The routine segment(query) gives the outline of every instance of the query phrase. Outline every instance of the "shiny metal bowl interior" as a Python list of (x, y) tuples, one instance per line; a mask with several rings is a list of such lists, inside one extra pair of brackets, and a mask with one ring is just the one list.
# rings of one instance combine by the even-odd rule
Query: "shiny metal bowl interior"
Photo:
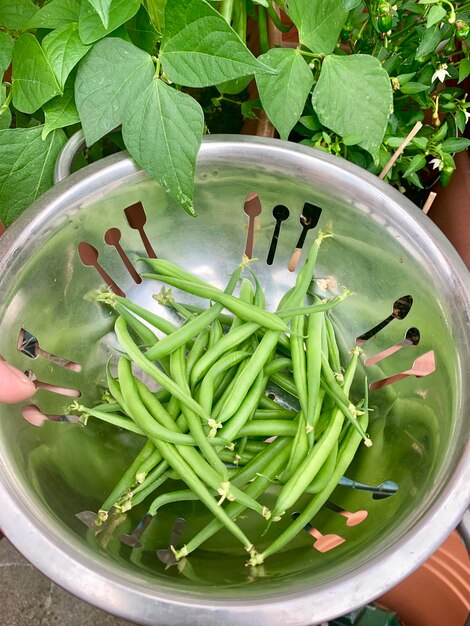
[[(364, 346), (367, 357), (402, 339), (408, 327), (418, 327), (422, 336), (418, 347), (404, 349), (367, 371), (371, 380), (407, 369), (418, 355), (434, 349), (438, 370), (424, 379), (411, 377), (371, 395), (373, 448), (361, 448), (347, 476), (374, 485), (390, 479), (399, 484), (399, 493), (385, 500), (373, 500), (369, 494), (338, 486), (333, 500), (348, 510), (367, 509), (369, 516), (360, 527), (347, 528), (342, 517), (324, 510), (314, 520), (319, 529), (346, 537), (344, 545), (323, 555), (311, 549), (312, 539), (306, 532), (255, 572), (244, 567), (245, 555), (224, 531), (191, 556), (182, 573), (159, 562), (154, 550), (167, 547), (172, 524), (178, 515), (188, 520), (182, 542), (209, 521), (207, 511), (193, 503), (169, 505), (147, 531), (143, 549), (132, 550), (118, 541), (120, 532), (129, 532), (145, 511), (145, 505), (130, 513), (116, 532), (92, 533), (74, 515), (85, 509), (96, 510), (142, 444), (139, 439), (90, 420), (88, 427), (52, 421), (37, 429), (21, 419), (21, 406), (0, 406), (0, 527), (31, 562), (62, 586), (91, 603), (142, 624), (180, 625), (187, 624), (309, 625), (339, 615), (381, 594), (420, 564), (457, 524), (468, 503), (469, 468), (468, 433), (470, 355), (469, 322), (470, 301), (468, 273), (450, 244), (418, 209), (392, 188), (363, 170), (329, 155), (276, 140), (215, 136), (203, 142), (198, 163), (196, 189), (197, 220), (187, 216), (123, 154), (112, 156), (71, 176), (37, 201), (0, 240), (0, 354), (24, 370), (32, 370), (40, 380), (80, 389), (84, 404), (96, 402), (104, 385), (103, 364), (114, 343), (112, 314), (90, 296), (103, 283), (95, 270), (80, 263), (76, 245), (85, 240), (100, 250), (100, 262), (130, 298), (157, 311), (162, 309), (151, 297), (159, 288), (152, 280), (135, 285), (114, 250), (103, 242), (104, 232), (113, 225), (121, 230), (123, 247), (139, 269), (143, 248), (139, 235), (127, 225), (123, 209), (141, 200), (148, 218), (146, 230), (158, 255), (172, 260), (220, 286), (244, 250), (247, 220), (242, 204), (249, 191), (258, 193), (263, 207), (255, 233), (256, 270), (266, 288), (271, 309), (295, 279), (286, 266), (301, 230), (299, 216), (306, 200), (323, 208), (319, 228), (331, 221), (335, 237), (325, 241), (319, 258), (317, 278), (331, 277), (357, 294), (340, 305), (333, 315), (345, 355), (357, 336), (388, 315), (396, 298), (411, 293), (415, 302), (406, 320), (392, 322)], [(35, 335), (43, 349), (81, 364), (82, 372), (70, 372), (40, 356), (33, 360), (16, 349), (21, 327)], [(272, 210), (277, 203), (288, 206), (291, 217), (283, 223), (274, 265), (265, 264), (274, 225)], [(34, 401), (50, 414), (65, 414), (70, 400), (42, 388)], [(254, 531), (259, 522), (249, 517), (244, 523)], [(278, 531), (273, 526), (258, 548)], [(313, 231), (307, 235), (306, 250), (313, 239)]]

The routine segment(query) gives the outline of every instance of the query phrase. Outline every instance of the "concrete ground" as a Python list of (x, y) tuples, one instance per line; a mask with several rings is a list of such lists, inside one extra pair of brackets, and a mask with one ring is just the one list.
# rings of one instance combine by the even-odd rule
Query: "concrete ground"
[(57, 586), (44, 576), (19, 554), (7, 539), (3, 538), (0, 542), (0, 622), (1, 626), (131, 626), (130, 622), (115, 617), (85, 603)]

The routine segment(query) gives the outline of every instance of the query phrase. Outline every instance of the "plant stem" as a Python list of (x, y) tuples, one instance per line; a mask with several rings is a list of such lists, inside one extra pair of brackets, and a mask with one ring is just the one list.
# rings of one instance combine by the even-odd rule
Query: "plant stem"
[(276, 11), (270, 1), (269, 3), (268, 10), (268, 14), (270, 18), (278, 30), (282, 32), (287, 32), (292, 29), (292, 24), (288, 25), (283, 24), (281, 19)]
[(259, 5), (258, 8), (258, 29), (259, 33), (260, 49), (262, 54), (266, 53), (270, 49), (269, 42), (267, 24), (267, 14), (266, 10), (263, 6)]
[(225, 20), (226, 20), (228, 24), (231, 24), (234, 5), (234, 0), (222, 0), (221, 6), (220, 9), (220, 13)]

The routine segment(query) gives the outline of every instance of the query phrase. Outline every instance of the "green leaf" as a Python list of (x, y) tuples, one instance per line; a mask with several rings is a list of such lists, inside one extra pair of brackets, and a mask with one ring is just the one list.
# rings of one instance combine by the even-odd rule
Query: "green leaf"
[(419, 4), (435, 4), (441, 1), (439, 0), (419, 0)]
[(408, 180), (415, 186), (420, 189), (423, 189), (423, 186), (419, 177), (417, 174), (418, 173), (413, 173), (408, 176)]
[(218, 90), (221, 94), (234, 95), (241, 93), (246, 88), (253, 78), (253, 76), (249, 75), (221, 83), (216, 86)]
[(104, 28), (108, 30), (109, 22), (109, 17), (111, 2), (111, 0), (87, 0), (92, 6), (98, 14), (102, 22)]
[(80, 10), (80, 2), (77, 0), (53, 0), (42, 7), (30, 20), (27, 25), (27, 29), (39, 28), (52, 29), (60, 28), (74, 22), (78, 22)]
[(299, 121), (303, 126), (309, 130), (314, 131), (318, 131), (321, 127), (321, 125), (315, 113), (314, 115), (304, 116), (300, 117)]
[(75, 98), (88, 147), (123, 122), (127, 109), (133, 109), (135, 98), (151, 83), (154, 73), (154, 66), (151, 56), (121, 39), (109, 37), (97, 42), (88, 54), (80, 63), (75, 83)]
[(7, 33), (0, 31), (0, 81), (4, 73), (11, 63), (12, 53), (14, 43), (11, 37)]
[(139, 9), (140, 5), (140, 0), (111, 0), (109, 12), (108, 28), (104, 26), (100, 16), (93, 6), (88, 1), (83, 0), (81, 6), (79, 21), (79, 32), (83, 43), (90, 44), (103, 38), (133, 17)]
[(287, 12), (295, 25), (298, 28), (300, 43), (309, 48), (312, 52), (320, 54), (327, 54), (332, 52), (335, 47), (342, 28), (348, 16), (348, 10), (345, 8), (344, 3), (338, 0), (303, 0), (289, 0)]
[(165, 24), (165, 16), (164, 18), (166, 4), (167, 0), (144, 0), (143, 3), (150, 17), (153, 24), (159, 33), (163, 35)]
[(445, 123), (433, 134), (433, 138), (434, 142), (440, 142), (444, 140), (447, 134), (448, 130), (448, 126), (447, 122), (443, 122)]
[(445, 8), (441, 5), (435, 5), (430, 8), (427, 18), (426, 26), (429, 28), (441, 21), (446, 17), (447, 13)]
[(361, 4), (362, 0), (343, 0), (343, 5), (345, 10), (349, 11), (355, 8), (360, 4)]
[(0, 25), (13, 30), (22, 30), (31, 18), (37, 11), (37, 8), (31, 0), (0, 0)]
[(401, 74), (396, 77), (400, 85), (403, 85), (407, 83), (415, 76), (416, 72), (412, 72), (412, 73)]
[(420, 83), (410, 81), (402, 85), (401, 84), (400, 91), (404, 94), (413, 94), (421, 92), (429, 89), (429, 85), (425, 85)]
[(43, 40), (42, 45), (45, 55), (54, 71), (59, 84), (62, 90), (71, 71), (87, 52), (90, 46), (83, 44), (79, 36), (77, 24), (71, 24), (53, 31), (46, 36)]
[(51, 100), (44, 106), (45, 122), (42, 133), (42, 139), (46, 139), (50, 132), (56, 129), (62, 128), (79, 123), (80, 120), (74, 99), (74, 92), (72, 87), (65, 90), (64, 96), (59, 96)]
[(458, 83), (460, 83), (464, 81), (470, 74), (470, 60), (466, 58), (464, 58), (460, 61), (459, 66), (459, 70)]
[(256, 75), (256, 81), (261, 102), (268, 117), (279, 133), (281, 139), (287, 140), (290, 132), (299, 119), (303, 111), (306, 100), (313, 84), (313, 77), (312, 72), (299, 52), (291, 48), (273, 48), (260, 57), (261, 62), (278, 71), (276, 76)]
[(429, 140), (425, 137), (414, 137), (411, 142), (412, 145), (419, 149), (424, 151), (426, 148)]
[(434, 52), (440, 42), (446, 38), (451, 28), (449, 24), (444, 25), (441, 29), (440, 24), (436, 24), (428, 29), (426, 29), (415, 54), (415, 58), (418, 59), (426, 56), (432, 52)]
[(145, 91), (138, 96), (123, 123), (123, 138), (128, 151), (138, 164), (142, 167), (191, 215), (195, 215), (193, 203), (195, 165), (204, 127), (204, 116), (200, 105), (190, 96), (169, 86), (160, 79), (155, 78)]
[(0, 131), (0, 151), (2, 155), (0, 162), (0, 217), (6, 226), (10, 225), (18, 215), (53, 184), (53, 171), (59, 153), (66, 141), (66, 137), (62, 130), (53, 131), (45, 141), (41, 140), (42, 126), (31, 128), (23, 128), (9, 129)]
[(125, 27), (132, 42), (136, 46), (149, 53), (153, 53), (156, 44), (159, 38), (159, 34), (154, 26), (151, 22), (148, 14), (145, 8), (142, 5), (136, 15), (128, 22), (127, 22)]
[(466, 149), (470, 146), (470, 140), (463, 137), (453, 137), (448, 139), (447, 139), (441, 144), (441, 148), (443, 152), (451, 154), (462, 151)]
[(377, 59), (368, 55), (357, 54), (343, 57), (332, 55), (325, 57), (319, 79), (313, 92), (312, 103), (321, 123), (343, 137), (354, 134), (362, 139), (357, 144), (366, 150), (377, 160), (380, 146), (385, 132), (392, 105), (393, 94), (388, 75)]
[(467, 121), (466, 118), (465, 114), (463, 110), (459, 110), (455, 115), (455, 122), (458, 129), (461, 133), (464, 133), (466, 126)]
[(407, 177), (421, 169), (426, 166), (426, 159), (424, 155), (418, 154), (412, 158), (410, 163), (408, 167), (404, 173), (404, 177)]
[(22, 112), (31, 114), (38, 110), (43, 104), (55, 96), (61, 93), (61, 89), (57, 81), (53, 71), (40, 45), (34, 36), (30, 34), (23, 34), (16, 42), (13, 50), (12, 67), (12, 79), (13, 101), (15, 108)]
[(223, 17), (204, 0), (168, 0), (165, 12), (165, 31), (160, 54), (164, 70), (169, 79), (178, 84), (190, 87), (204, 87), (219, 84), (240, 77), (258, 73), (274, 74), (274, 71), (260, 63), (251, 53)]
[(9, 128), (12, 118), (11, 112), (9, 107), (2, 109), (6, 99), (6, 86), (0, 83), (0, 130), (3, 130)]

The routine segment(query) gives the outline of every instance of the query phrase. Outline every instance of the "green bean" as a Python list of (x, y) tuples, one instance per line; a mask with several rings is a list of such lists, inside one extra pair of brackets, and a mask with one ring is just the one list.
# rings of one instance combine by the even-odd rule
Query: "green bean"
[(297, 430), (297, 424), (283, 420), (257, 420), (249, 423), (242, 427), (233, 438), (246, 436), (249, 437), (263, 437), (280, 436), (295, 437)]
[(122, 411), (122, 408), (120, 404), (116, 402), (106, 402), (93, 407), (93, 409), (98, 411), (110, 413), (118, 413)]
[[(249, 561), (250, 566), (261, 565), (267, 557), (279, 551), (290, 542), (317, 513), (329, 498), (352, 461), (359, 445), (361, 441), (361, 436), (354, 428), (350, 427), (349, 435), (341, 447), (335, 469), (330, 479), (324, 489), (313, 498), (303, 512), (290, 525), (284, 532), (279, 535), (269, 547)], [(367, 428), (368, 420), (368, 412), (366, 411), (364, 415), (358, 418), (364, 431)]]
[(309, 315), (326, 311), (335, 307), (345, 299), (350, 293), (346, 290), (342, 295), (338, 296), (320, 304), (316, 304), (284, 309), (276, 313), (280, 318), (291, 317), (302, 315)]
[[(263, 395), (260, 399), (259, 405), (259, 409), (274, 410), (283, 410), (281, 405), (274, 401), (273, 399), (266, 395)], [(270, 394), (273, 395), (275, 394)]]
[(324, 489), (334, 471), (336, 464), (338, 452), (338, 442), (336, 442), (323, 465), (314, 479), (306, 489), (305, 492), (312, 494), (318, 493)]
[(325, 316), (325, 322), (327, 338), (328, 352), (329, 361), (334, 371), (339, 373), (341, 370), (340, 356), (333, 325), (327, 314)]
[(270, 419), (280, 419), (291, 420), (297, 416), (297, 411), (288, 411), (280, 408), (278, 409), (257, 409), (253, 415), (253, 419), (257, 420)]
[(219, 456), (224, 462), (239, 466), (244, 466), (253, 459), (255, 453), (245, 450), (241, 457), (242, 458), (237, 458), (237, 455), (235, 451), (223, 450), (219, 450)]
[(142, 484), (146, 479), (148, 475), (155, 467), (161, 460), (161, 454), (155, 448), (149, 439), (148, 442), (151, 446), (153, 448), (153, 452), (142, 462), (136, 470), (135, 475), (135, 482), (138, 484)]
[(129, 356), (142, 370), (148, 374), (160, 385), (167, 390), (180, 401), (185, 406), (189, 408), (205, 420), (209, 420), (210, 416), (205, 413), (196, 401), (177, 384), (160, 370), (143, 355), (135, 344), (129, 334), (125, 320), (118, 318), (115, 325), (116, 334), (119, 342), (124, 350)]
[(168, 335), (176, 331), (179, 327), (154, 313), (151, 312), (128, 299), (112, 293), (112, 298), (126, 307), (130, 311), (138, 316), (165, 334)]
[[(187, 423), (188, 427), (196, 442), (202, 454), (213, 468), (223, 477), (224, 481), (228, 479), (225, 465), (220, 459), (208, 440), (198, 417), (193, 411), (186, 406), (182, 406), (182, 411)], [(190, 393), (189, 385), (186, 378), (185, 361), (185, 347), (182, 346), (171, 355), (170, 363), (171, 365), (171, 373), (175, 381), (186, 393)], [(207, 424), (213, 429), (213, 421), (211, 417)]]
[[(145, 435), (144, 431), (135, 423), (130, 419), (122, 415), (99, 411), (79, 404), (78, 402), (74, 402), (70, 407), (71, 410), (78, 412), (82, 414), (80, 420), (86, 426), (89, 416), (95, 417), (103, 421), (138, 435)], [(162, 431), (161, 435), (163, 439), (166, 434)]]
[(210, 286), (208, 283), (195, 275), (185, 270), (168, 260), (164, 259), (156, 259), (142, 258), (141, 260), (151, 267), (157, 274), (161, 274), (197, 283), (206, 286)]
[(196, 494), (189, 490), (181, 490), (179, 491), (171, 492), (159, 495), (151, 504), (148, 510), (148, 513), (153, 516), (155, 516), (160, 508), (168, 504), (185, 501), (198, 501), (199, 499)]
[(193, 387), (206, 373), (213, 364), (226, 352), (233, 349), (238, 346), (255, 332), (259, 326), (254, 323), (244, 323), (233, 331), (225, 335), (202, 356), (191, 371), (190, 383)]
[(298, 390), (292, 378), (291, 378), (280, 372), (274, 372), (269, 378), (271, 382), (277, 385), (285, 391), (286, 391), (294, 397), (298, 398)]
[(266, 376), (270, 376), (273, 373), (280, 371), (284, 369), (291, 369), (292, 365), (292, 360), (289, 358), (282, 357), (275, 359), (269, 363), (264, 367), (264, 372)]
[(215, 301), (238, 317), (246, 321), (255, 322), (266, 328), (283, 332), (290, 332), (287, 324), (274, 314), (260, 309), (254, 305), (249, 304), (214, 287), (207, 287), (168, 276), (155, 275), (149, 274), (142, 274), (143, 277), (161, 281), (194, 295)]
[(223, 335), (223, 331), (222, 326), (216, 318), (212, 323), (209, 336), (208, 350), (216, 345)]
[[(200, 315), (183, 325), (179, 329), (156, 344), (146, 352), (147, 359), (153, 360), (163, 355), (171, 353), (186, 343), (214, 321), (222, 310), (223, 304), (217, 303)], [(224, 292), (218, 290), (225, 297), (233, 297), (229, 294), (233, 292), (242, 272), (242, 266), (238, 266), (232, 274)]]
[(265, 295), (261, 284), (256, 274), (253, 270), (249, 264), (248, 269), (252, 275), (255, 282), (256, 287), (254, 299), (254, 304), (260, 308), (265, 310), (266, 300)]
[(155, 333), (142, 322), (130, 311), (122, 304), (120, 302), (116, 301), (114, 305), (114, 309), (119, 315), (125, 319), (128, 324), (142, 340), (146, 347), (153, 345), (160, 340)]
[[(196, 493), (201, 500), (209, 509), (226, 527), (232, 534), (240, 540), (247, 550), (253, 550), (253, 546), (246, 536), (241, 530), (230, 518), (221, 507), (217, 504), (208, 490), (193, 470), (180, 455), (178, 450), (173, 445), (162, 441), (152, 436), (150, 438), (165, 459), (192, 491)], [(140, 399), (130, 368), (126, 363), (126, 359), (121, 359), (120, 363), (123, 374), (128, 374), (124, 378), (125, 385), (121, 386), (122, 393), (126, 404), (132, 408), (135, 415), (144, 416), (146, 422), (148, 414)], [(193, 468), (197, 462), (193, 459)]]
[(158, 463), (148, 475), (143, 482), (136, 486), (116, 502), (116, 508), (119, 508), (123, 512), (129, 510), (133, 507), (138, 505), (145, 500), (148, 495), (154, 491), (168, 479), (168, 464), (164, 459)]
[(270, 444), (263, 441), (248, 439), (246, 444), (245, 451), (248, 452), (252, 453), (257, 454), (264, 451)]
[(186, 369), (189, 377), (193, 368), (199, 361), (205, 353), (209, 339), (209, 332), (205, 327), (197, 337), (188, 355), (186, 363)]
[[(142, 403), (137, 403), (129, 409), (129, 415), (139, 430), (138, 434), (144, 434), (150, 438), (155, 438), (170, 443), (194, 446), (196, 439), (192, 433), (192, 437), (186, 434), (176, 432), (164, 427), (151, 416), (145, 407)], [(137, 383), (132, 374), (130, 361), (122, 356), (118, 364), (119, 377), (122, 393), (124, 385), (128, 387), (132, 385), (136, 390), (134, 395), (137, 395)]]
[[(217, 318), (223, 326), (227, 326), (230, 327), (233, 321), (233, 316), (222, 313), (220, 313)], [(203, 307), (191, 304), (185, 304), (186, 308), (193, 313), (199, 314), (204, 312), (208, 310), (207, 307)]]
[[(289, 453), (289, 445), (284, 444), (280, 451), (272, 449), (276, 453), (268, 457), (267, 461), (259, 466), (256, 478), (247, 486), (246, 491), (251, 497), (256, 498), (263, 494), (271, 483), (273, 478), (277, 475), (285, 463)], [(217, 520), (213, 520), (194, 537), (181, 549), (175, 552), (175, 558), (180, 559), (187, 556), (220, 530), (224, 526)], [(227, 514), (233, 519), (242, 513), (245, 508), (240, 502), (230, 503), (226, 510)], [(255, 553), (250, 558), (255, 562), (259, 559), (259, 555)]]
[(155, 447), (152, 442), (147, 441), (142, 448), (130, 466), (115, 486), (105, 501), (100, 508), (99, 512), (107, 512), (123, 494), (129, 491), (136, 481), (136, 476), (141, 466), (150, 458), (155, 455)]
[(306, 359), (307, 387), (307, 404), (306, 421), (310, 431), (308, 436), (309, 442), (309, 449), (312, 449), (315, 437), (315, 428), (316, 420), (318, 403), (320, 390), (321, 368), (322, 338), (324, 315), (323, 313), (309, 315), (307, 320)]
[[(253, 286), (250, 280), (243, 278), (241, 282), (239, 293), (239, 298), (240, 300), (249, 304), (252, 304), (254, 300), (254, 291)], [(229, 334), (235, 330), (245, 322), (240, 317), (234, 316), (230, 325)]]
[(198, 400), (201, 406), (207, 413), (211, 413), (214, 393), (214, 386), (216, 378), (222, 373), (236, 365), (250, 356), (250, 352), (237, 351), (228, 354), (218, 360), (207, 372), (202, 381), (199, 389)]
[(288, 480), (295, 472), (304, 458), (307, 456), (309, 449), (307, 432), (306, 427), (306, 421), (303, 412), (300, 412), (297, 423), (297, 427), (288, 462), (286, 467), (282, 475), (284, 481)]
[[(231, 499), (235, 498), (244, 503), (247, 507), (264, 516), (268, 515), (269, 511), (251, 498), (247, 497), (244, 493), (228, 482), (223, 483), (223, 478), (194, 448), (187, 446), (176, 446), (176, 450), (181, 456), (194, 470), (197, 475), (210, 487), (221, 494)], [(164, 424), (170, 427), (170, 423), (160, 410), (154, 397), (144, 385), (138, 381), (135, 381), (139, 397), (150, 414), (157, 420), (164, 419)], [(173, 423), (171, 427), (177, 432), (181, 427), (177, 423)], [(217, 442), (220, 444), (220, 439), (216, 439), (212, 442)], [(228, 473), (224, 465), (224, 474)]]
[[(326, 460), (339, 436), (344, 419), (344, 415), (340, 409), (336, 409), (333, 418), (320, 439), (312, 449), (307, 457), (301, 462), (296, 471), (286, 483), (282, 489), (277, 499), (273, 514), (274, 518), (282, 514), (295, 503), (315, 477), (321, 467)], [(356, 370), (358, 358), (359, 350), (355, 349), (345, 374), (345, 390), (349, 391)]]
[(306, 360), (305, 353), (304, 342), (301, 336), (304, 332), (305, 321), (303, 316), (295, 316), (291, 323), (292, 332), (298, 336), (291, 335), (292, 368), (294, 381), (301, 409), (306, 419), (308, 409), (307, 394)]
[[(261, 371), (255, 382), (244, 400), (240, 405), (239, 408), (233, 416), (224, 425), (219, 434), (221, 438), (231, 441), (235, 438), (254, 412), (259, 404), (259, 400), (263, 392), (266, 385), (266, 379)], [(223, 423), (222, 415), (218, 417), (219, 421)]]

